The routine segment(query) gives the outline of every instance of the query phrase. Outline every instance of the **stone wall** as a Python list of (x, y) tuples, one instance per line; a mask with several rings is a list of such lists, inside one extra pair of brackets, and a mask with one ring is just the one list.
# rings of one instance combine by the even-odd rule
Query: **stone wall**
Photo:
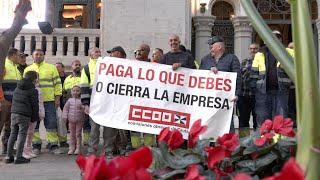
[(158, 47), (164, 49), (165, 53), (169, 50), (168, 37), (171, 33), (177, 33), (180, 37), (182, 45), (183, 43), (189, 49), (191, 45), (191, 4), (190, 0), (176, 0), (172, 1), (166, 0), (109, 0), (107, 1), (102, 1), (101, 32), (101, 43), (103, 52), (115, 46), (120, 45), (124, 48), (129, 58), (134, 58), (134, 50), (138, 48), (140, 43), (146, 43), (150, 45), (151, 49)]

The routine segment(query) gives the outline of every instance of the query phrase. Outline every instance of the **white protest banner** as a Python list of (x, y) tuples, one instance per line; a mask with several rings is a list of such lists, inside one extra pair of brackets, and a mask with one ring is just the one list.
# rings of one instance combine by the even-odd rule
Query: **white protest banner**
[(236, 82), (236, 73), (219, 72), (216, 76), (212, 71), (206, 70), (195, 70), (183, 68), (179, 68), (174, 72), (171, 66), (133, 60), (106, 57), (103, 59), (99, 59), (97, 63), (90, 107), (90, 117), (97, 123), (104, 126), (147, 133), (158, 134), (165, 127), (175, 128), (182, 132), (184, 138), (187, 138), (189, 130), (195, 120), (202, 119), (202, 124), (208, 125), (208, 129), (202, 138), (217, 137), (229, 132), (233, 108), (233, 104), (230, 100), (234, 97)]

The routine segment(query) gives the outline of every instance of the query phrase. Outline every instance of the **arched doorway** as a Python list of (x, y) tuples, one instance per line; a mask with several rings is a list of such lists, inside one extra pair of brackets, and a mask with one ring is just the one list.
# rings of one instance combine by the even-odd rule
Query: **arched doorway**
[(234, 30), (233, 25), (230, 19), (234, 16), (234, 11), (233, 6), (229, 3), (224, 1), (221, 1), (214, 3), (212, 7), (212, 15), (216, 17), (216, 19), (212, 28), (212, 36), (221, 36), (224, 38), (226, 47), (226, 52), (231, 53), (235, 52), (234, 51)]
[[(254, 3), (258, 11), (268, 25), (272, 30), (277, 30), (281, 32), (282, 34), (283, 39), (283, 43), (285, 46), (289, 43), (292, 42), (292, 37), (291, 16), (291, 12), (290, 5), (285, 1), (287, 0), (253, 0)], [(318, 34), (315, 22), (314, 22), (318, 17), (318, 13), (317, 4), (316, 0), (309, 0), (309, 4), (311, 15), (313, 21), (313, 25), (314, 35), (317, 43), (317, 36)], [(253, 41), (258, 43), (262, 45), (264, 44), (263, 42), (257, 33), (253, 30)]]

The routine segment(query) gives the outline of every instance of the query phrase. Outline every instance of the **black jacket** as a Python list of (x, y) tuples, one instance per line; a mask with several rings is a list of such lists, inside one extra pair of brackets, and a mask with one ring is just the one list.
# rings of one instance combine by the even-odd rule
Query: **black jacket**
[(13, 95), (11, 113), (14, 113), (22, 115), (29, 117), (31, 117), (31, 122), (34, 122), (39, 120), (39, 103), (38, 92), (36, 88), (35, 90), (35, 85), (31, 82), (23, 78), (18, 83), (17, 87), (14, 92)]
[(178, 52), (174, 52), (174, 53), (170, 51), (162, 56), (160, 60), (160, 64), (173, 65), (175, 63), (181, 63), (182, 65), (182, 67), (193, 69), (196, 69), (196, 65), (195, 64), (194, 59), (191, 54), (182, 51)]

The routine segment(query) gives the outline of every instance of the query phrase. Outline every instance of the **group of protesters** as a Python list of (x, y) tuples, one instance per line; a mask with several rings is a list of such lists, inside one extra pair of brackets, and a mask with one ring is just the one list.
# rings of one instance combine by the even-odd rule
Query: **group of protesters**
[[(5, 65), (5, 73), (0, 93), (1, 111), (0, 128), (3, 132), (2, 141), (2, 154), (6, 155), (5, 163), (30, 163), (30, 159), (38, 156), (42, 149), (42, 141), (40, 137), (39, 128), (40, 121), (43, 121), (47, 137), (49, 153), (56, 154), (64, 153), (60, 148), (69, 147), (67, 154), (79, 154), (86, 146), (88, 155), (97, 154), (99, 150), (100, 130), (103, 130), (103, 148), (106, 158), (112, 158), (116, 155), (127, 155), (133, 150), (143, 145), (150, 146), (156, 146), (156, 135), (144, 133), (142, 141), (140, 132), (103, 127), (93, 121), (89, 115), (91, 94), (94, 81), (94, 75), (97, 61), (102, 55), (101, 49), (92, 46), (88, 53), (90, 59), (87, 65), (82, 67), (79, 60), (74, 60), (71, 64), (71, 74), (67, 76), (64, 70), (65, 66), (60, 62), (54, 65), (46, 62), (43, 50), (35, 49), (32, 53), (33, 65), (26, 66), (26, 59), (28, 55), (14, 48), (9, 49)], [(199, 65), (190, 52), (181, 43), (178, 35), (172, 33), (169, 37), (170, 51), (164, 54), (163, 50), (157, 47), (153, 49), (151, 59), (148, 59), (152, 48), (147, 44), (141, 44), (134, 52), (135, 60), (171, 65), (174, 71), (181, 67), (193, 69), (209, 70), (216, 74), (223, 71), (237, 73), (236, 90), (234, 96), (230, 101), (236, 103), (239, 120), (239, 133), (241, 138), (250, 134), (249, 120), (252, 116), (254, 129), (260, 127), (266, 119), (271, 119), (276, 115), (295, 118), (294, 90), (294, 86), (277, 60), (266, 45), (260, 47), (256, 42), (249, 45), (249, 57), (240, 62), (236, 55), (226, 52), (224, 39), (218, 35), (208, 39), (209, 51), (201, 60)], [(126, 58), (127, 54), (121, 46), (116, 46), (107, 52), (111, 57)], [(68, 144), (66, 135), (58, 134), (58, 120), (67, 124), (70, 140)], [(282, 40), (280, 32), (275, 30), (274, 35)], [(288, 53), (293, 56), (293, 49), (287, 48)], [(57, 111), (62, 111), (62, 117), (57, 117)], [(234, 131), (233, 119), (229, 130)], [(16, 143), (16, 158), (14, 158), (14, 147)]]

